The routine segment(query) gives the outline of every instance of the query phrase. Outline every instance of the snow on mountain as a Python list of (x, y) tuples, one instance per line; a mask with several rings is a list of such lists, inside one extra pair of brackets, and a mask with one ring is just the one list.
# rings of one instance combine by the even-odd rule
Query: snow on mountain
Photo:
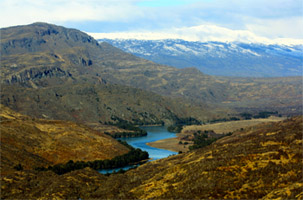
[(302, 54), (303, 45), (294, 45), (290, 46), (286, 45), (271, 44), (271, 45), (264, 44), (232, 42), (210, 42), (188, 41), (177, 39), (155, 40), (118, 39), (99, 39), (100, 42), (107, 42), (125, 51), (140, 57), (151, 60), (158, 63), (174, 66), (180, 68), (191, 67), (193, 66), (198, 68), (203, 72), (210, 75), (231, 76), (258, 77), (270, 77), (293, 76), (301, 76), (302, 74), (303, 52)]
[(180, 39), (193, 42), (197, 41), (202, 42), (206, 42), (215, 41), (225, 43), (237, 42), (246, 43), (257, 43), (271, 45), (276, 45), (274, 44), (283, 45), (303, 45), (303, 39), (293, 38), (269, 38), (255, 34), (254, 32), (247, 30), (237, 30), (231, 29), (224, 27), (211, 24), (205, 24), (201, 25), (188, 27), (171, 28), (169, 29), (159, 30), (155, 32), (140, 32), (140, 30), (135, 32), (125, 32), (103, 33), (87, 33), (97, 39), (105, 38), (114, 40), (121, 39), (127, 40), (128, 39), (135, 40), (133, 39), (142, 40), (155, 40)]

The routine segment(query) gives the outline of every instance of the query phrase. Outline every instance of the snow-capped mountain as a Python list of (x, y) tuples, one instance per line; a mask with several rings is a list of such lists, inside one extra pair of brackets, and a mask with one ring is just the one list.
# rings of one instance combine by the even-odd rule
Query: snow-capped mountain
[(116, 47), (140, 57), (162, 64), (174, 66), (179, 68), (192, 67), (197, 67), (203, 72), (210, 75), (229, 76), (256, 77), (271, 77), (294, 76), (302, 76), (303, 51), (303, 45), (295, 45), (291, 46), (274, 44), (269, 45), (263, 44), (250, 44), (235, 42), (224, 43), (222, 42), (202, 42), (188, 41), (177, 39), (155, 40), (116, 39), (99, 39), (100, 43), (104, 41), (109, 43)]

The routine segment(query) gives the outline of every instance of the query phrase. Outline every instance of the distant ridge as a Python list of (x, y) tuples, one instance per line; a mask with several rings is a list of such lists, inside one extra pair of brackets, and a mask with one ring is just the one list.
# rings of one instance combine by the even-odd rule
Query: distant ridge
[(190, 67), (192, 66), (196, 67), (201, 71), (209, 75), (226, 76), (251, 77), (276, 77), (297, 76), (301, 76), (303, 72), (302, 71), (303, 55), (302, 51), (303, 45), (290, 45), (290, 46), (274, 44), (269, 45), (254, 43), (249, 44), (236, 42), (230, 42), (226, 43), (222, 42), (210, 42), (188, 41), (178, 39), (156, 40), (117, 39), (99, 39), (100, 42), (107, 42), (125, 51), (135, 55), (155, 62), (180, 68)]
[(209, 42), (232, 43), (253, 43), (271, 45), (285, 45), (289, 46), (298, 45), (303, 45), (303, 38), (282, 38), (284, 37), (273, 38), (263, 37), (255, 34), (255, 33), (245, 30), (239, 30), (231, 29), (214, 25), (204, 24), (205, 25), (200, 25), (188, 27), (172, 28), (160, 31), (152, 32), (145, 32), (138, 31), (134, 32), (124, 31), (126, 32), (98, 33), (87, 33), (97, 39), (107, 38), (115, 40), (119, 39), (126, 40), (130, 39), (131, 40), (135, 39), (142, 40), (162, 40), (179, 39), (194, 42), (201, 42), (205, 43)]

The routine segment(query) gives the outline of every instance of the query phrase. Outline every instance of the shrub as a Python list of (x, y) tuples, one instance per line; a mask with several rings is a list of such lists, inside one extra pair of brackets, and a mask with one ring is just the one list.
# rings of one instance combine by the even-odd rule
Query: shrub
[(22, 171), (23, 169), (22, 165), (19, 163), (19, 164), (14, 166), (14, 170), (15, 169), (18, 171)]

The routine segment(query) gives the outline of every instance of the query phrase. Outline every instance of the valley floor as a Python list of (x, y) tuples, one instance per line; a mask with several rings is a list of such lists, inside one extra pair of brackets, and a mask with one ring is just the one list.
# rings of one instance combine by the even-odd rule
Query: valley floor
[[(107, 176), (89, 168), (73, 171), (60, 175), (56, 174), (52, 171), (42, 171), (22, 169), (1, 177), (1, 199), (302, 199), (303, 195), (302, 188), (302, 139), (303, 117), (295, 117), (283, 121), (261, 124), (236, 131), (231, 135), (220, 139), (210, 145), (188, 152), (147, 163), (126, 172)], [(6, 115), (5, 121), (9, 120), (10, 115)], [(8, 144), (8, 139), (1, 144)], [(1, 152), (2, 160), (5, 153)]]

